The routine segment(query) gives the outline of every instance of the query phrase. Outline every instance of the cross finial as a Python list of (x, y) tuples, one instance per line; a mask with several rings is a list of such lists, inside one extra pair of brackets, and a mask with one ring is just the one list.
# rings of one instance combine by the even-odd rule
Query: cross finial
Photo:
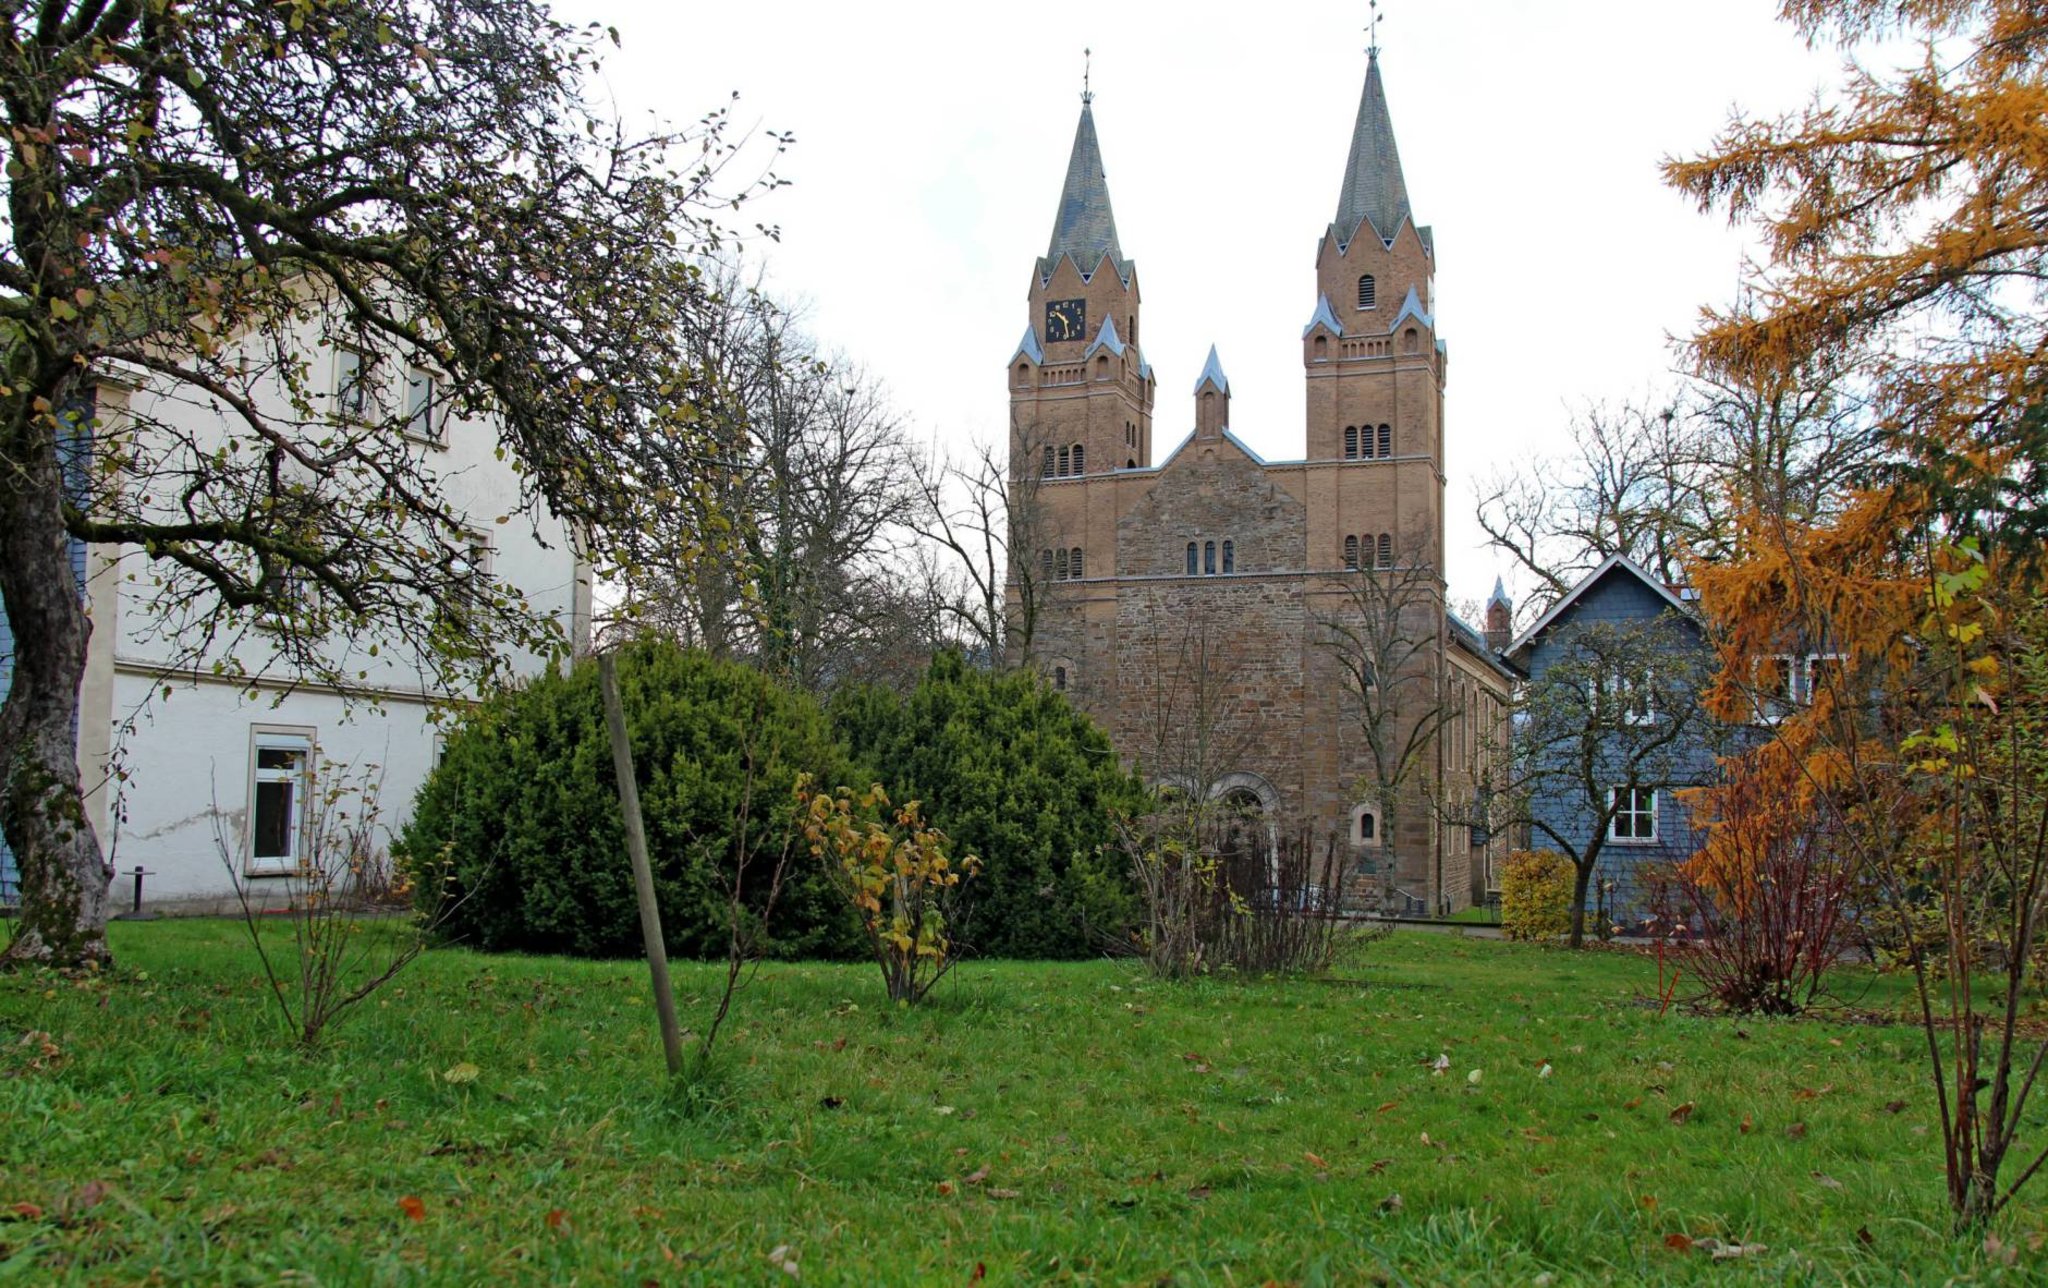
[(1092, 66), (1092, 49), (1084, 47), (1084, 86), (1082, 96), (1084, 107), (1092, 103), (1092, 91), (1090, 85)]
[(1369, 39), (1368, 54), (1376, 57), (1379, 51), (1377, 36), (1377, 30), (1380, 18), (1379, 7), (1379, 0), (1369, 0), (1369, 24), (1368, 29)]

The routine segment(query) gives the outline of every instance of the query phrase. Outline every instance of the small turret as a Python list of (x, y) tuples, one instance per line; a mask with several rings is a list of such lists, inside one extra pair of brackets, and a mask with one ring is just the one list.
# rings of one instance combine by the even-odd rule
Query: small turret
[(1229, 384), (1220, 364), (1216, 348), (1212, 343), (1203, 370), (1194, 389), (1197, 403), (1196, 436), (1200, 438), (1217, 438), (1229, 425)]
[(1502, 580), (1497, 576), (1495, 587), (1485, 606), (1485, 637), (1488, 647), (1496, 653), (1504, 653), (1512, 641), (1513, 636), (1512, 619), (1512, 603), (1506, 594)]

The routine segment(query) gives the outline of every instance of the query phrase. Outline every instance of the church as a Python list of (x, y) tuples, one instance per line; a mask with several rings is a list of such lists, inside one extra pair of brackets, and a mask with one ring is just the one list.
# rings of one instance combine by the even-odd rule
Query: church
[[(1505, 752), (1511, 672), (1501, 659), (1511, 612), (1497, 589), (1483, 633), (1448, 611), (1444, 573), (1447, 351), (1433, 310), (1434, 237), (1413, 219), (1376, 49), (1371, 50), (1335, 210), (1318, 243), (1300, 336), (1307, 409), (1302, 459), (1266, 461), (1232, 433), (1229, 380), (1213, 346), (1187, 403), (1156, 412), (1156, 377), (1144, 354), (1139, 271), (1118, 239), (1090, 95), (1085, 95), (1049, 244), (1030, 276), (1027, 329), (1005, 368), (1010, 402), (1010, 648), (1109, 730), (1120, 755), (1157, 785), (1223, 801), (1309, 835), (1343, 873), (1344, 899), (1355, 908), (1439, 916), (1488, 900), (1507, 839), (1487, 826), (1486, 772)], [(1167, 434), (1164, 456), (1154, 453), (1159, 415)]]

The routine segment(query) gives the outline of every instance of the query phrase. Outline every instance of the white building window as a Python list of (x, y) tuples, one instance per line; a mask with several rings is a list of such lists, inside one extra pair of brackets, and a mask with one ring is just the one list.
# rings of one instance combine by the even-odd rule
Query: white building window
[(248, 823), (248, 850), (246, 870), (252, 875), (296, 874), (302, 861), (302, 841), (312, 769), (313, 740), (311, 731), (252, 730)]
[(1612, 794), (1613, 815), (1609, 830), (1609, 839), (1618, 842), (1646, 843), (1657, 841), (1657, 793), (1654, 789), (1615, 787)]
[(371, 404), (370, 394), (371, 386), (370, 363), (362, 351), (346, 346), (337, 346), (334, 351), (334, 406), (338, 415), (349, 420), (361, 421), (368, 418)]
[(441, 420), (437, 379), (431, 371), (417, 366), (408, 366), (406, 373), (405, 431), (410, 436), (434, 443), (441, 443)]

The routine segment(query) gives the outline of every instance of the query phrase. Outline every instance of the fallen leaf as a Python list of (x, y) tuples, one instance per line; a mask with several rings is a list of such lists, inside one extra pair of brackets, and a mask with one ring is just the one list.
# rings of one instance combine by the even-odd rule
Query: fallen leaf
[(1553, 1076), (1553, 1066), (1546, 1061), (1539, 1069), (1537, 1073), (1538, 1078), (1542, 1079), (1546, 1079)]
[(1695, 1107), (1693, 1102), (1688, 1101), (1671, 1110), (1668, 1116), (1670, 1122), (1675, 1125), (1685, 1125), (1693, 1114)]
[(1801, 1121), (1790, 1124), (1785, 1130), (1785, 1135), (1791, 1139), (1803, 1139), (1807, 1132), (1807, 1125)]
[(949, 1180), (945, 1180), (937, 1183), (936, 1189), (939, 1194), (943, 1196), (949, 1196), (955, 1193), (957, 1188), (953, 1182)]
[(1396, 1108), (1399, 1102), (1390, 1100), (1379, 1105), (1375, 1111), (1378, 1114), (1384, 1114), (1389, 1112)]
[(403, 1196), (399, 1201), (399, 1206), (404, 1215), (409, 1219), (416, 1222), (424, 1220), (425, 1210), (423, 1202), (417, 1196)]
[(1441, 1053), (1431, 1065), (1433, 1076), (1440, 1076), (1450, 1069), (1450, 1060), (1447, 1053)]
[(25, 1220), (38, 1220), (44, 1215), (44, 1210), (38, 1205), (28, 1202), (17, 1202), (8, 1209), (12, 1215)]
[(1741, 1134), (1749, 1134), (1753, 1128), (1752, 1118), (1746, 1114), (1739, 1123), (1738, 1130)]
[(551, 1210), (546, 1214), (545, 1223), (549, 1229), (559, 1232), (564, 1231), (568, 1226), (567, 1215), (564, 1209), (557, 1208)]
[(986, 1190), (987, 1196), (992, 1199), (1001, 1200), (1009, 1200), (1021, 1197), (1020, 1191), (998, 1187), (991, 1187)]
[(1672, 1233), (1666, 1235), (1664, 1239), (1664, 1245), (1673, 1252), (1688, 1253), (1694, 1249), (1694, 1242), (1691, 1237), (1683, 1233)]
[(845, 1102), (844, 1098), (834, 1095), (828, 1095), (821, 1098), (818, 1103), (820, 1107), (829, 1110), (835, 1110), (844, 1106)]
[(1638, 1097), (1625, 1102), (1623, 1106), (1624, 1110), (1633, 1110), (1639, 1107), (1642, 1103), (1642, 1098)]
[(1404, 1206), (1402, 1199), (1398, 1192), (1389, 1195), (1378, 1204), (1378, 1211), (1382, 1214), (1398, 1213)]
[(935, 1112), (943, 1116), (950, 1116), (956, 1112), (955, 1107), (948, 1105), (940, 1105), (935, 1107)]
[(1213, 1191), (1211, 1187), (1204, 1185), (1191, 1187), (1187, 1192), (1190, 1198), (1199, 1200), (1209, 1198)]
[(1874, 1245), (1875, 1239), (1866, 1224), (1858, 1228), (1856, 1235), (1859, 1242), (1866, 1246)]
[(1467, 1078), (1468, 1085), (1478, 1086), (1481, 1083), (1483, 1075), (1482, 1070), (1475, 1068), (1468, 1073)]
[(442, 1074), (443, 1080), (452, 1084), (466, 1084), (477, 1079), (481, 1071), (475, 1064), (465, 1061), (453, 1065)]
[(990, 1168), (985, 1165), (961, 1179), (963, 1184), (972, 1185), (979, 1185), (986, 1181), (990, 1174)]
[(1894, 1100), (1886, 1103), (1883, 1107), (1884, 1111), (1889, 1113), (1896, 1114), (1903, 1112), (1908, 1106), (1908, 1102), (1904, 1100)]
[(1383, 1172), (1389, 1166), (1393, 1160), (1382, 1158), (1374, 1161), (1367, 1169), (1369, 1175), (1377, 1175)]
[(1815, 1171), (1809, 1174), (1820, 1186), (1840, 1191), (1845, 1188), (1840, 1181), (1823, 1172)]
[[(1732, 1243), (1721, 1244), (1717, 1242), (1710, 1250), (1710, 1256), (1712, 1260), (1718, 1261), (1758, 1255), (1768, 1251), (1766, 1245), (1755, 1243), (1746, 1244)], [(1705, 1246), (1708, 1241), (1701, 1241), (1701, 1246)]]
[(1313, 1152), (1304, 1152), (1304, 1158), (1310, 1165), (1318, 1169), (1327, 1170), (1328, 1166), (1324, 1159)]

